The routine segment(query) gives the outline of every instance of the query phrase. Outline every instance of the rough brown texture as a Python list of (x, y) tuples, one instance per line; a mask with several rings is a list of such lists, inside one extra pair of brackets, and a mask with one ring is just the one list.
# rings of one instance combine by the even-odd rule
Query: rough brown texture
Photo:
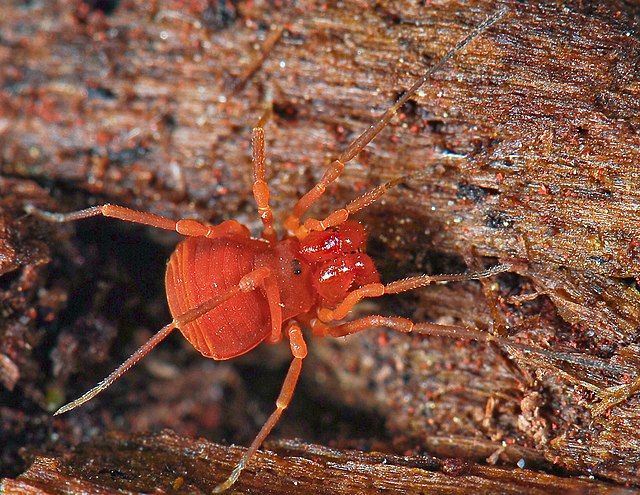
[[(57, 228), (21, 214), (25, 202), (60, 211), (108, 201), (175, 217), (190, 216), (216, 221), (230, 217), (257, 226), (250, 190), (249, 128), (270, 105), (274, 112), (266, 128), (269, 176), (277, 218), (322, 174), (322, 167), (423, 71), (497, 6), (491, 2), (311, 2), (129, 2), (109, 3), (11, 4), (4, 8), (0, 44), (0, 291), (0, 367), (3, 461), (7, 473), (19, 472), (18, 447), (58, 447), (88, 437), (94, 428), (150, 429), (168, 425), (179, 432), (246, 442), (258, 425), (277, 391), (277, 381), (256, 403), (243, 390), (265, 362), (282, 362), (262, 350), (235, 372), (226, 364), (203, 365), (176, 340), (156, 352), (145, 370), (135, 370), (102, 401), (55, 421), (56, 444), (48, 411), (87, 388), (166, 321), (160, 273), (174, 237), (97, 220)], [(462, 323), (508, 335), (533, 347), (531, 351), (373, 332), (342, 342), (324, 340), (306, 366), (307, 383), (323, 397), (381, 414), (394, 438), (389, 447), (512, 467), (517, 464), (567, 475), (593, 475), (609, 482), (640, 486), (640, 437), (637, 432), (640, 397), (622, 391), (620, 402), (600, 415), (591, 414), (609, 387), (634, 381), (640, 357), (637, 343), (640, 300), (636, 279), (640, 274), (637, 164), (640, 158), (638, 6), (613, 0), (595, 7), (581, 2), (505, 2), (511, 12), (432, 78), (392, 124), (352, 164), (316, 211), (327, 211), (386, 179), (414, 174), (381, 202), (360, 215), (371, 233), (370, 249), (387, 281), (419, 271), (438, 272), (480, 268), (502, 258), (517, 259), (514, 271), (485, 282), (436, 287), (362, 308), (421, 319)], [(289, 411), (281, 434), (307, 432), (295, 423), (315, 410)], [(318, 420), (312, 439), (350, 438)], [(261, 42), (284, 25), (282, 36), (259, 64)], [(118, 329), (120, 346), (110, 352)], [(231, 391), (237, 407), (227, 407)]]
[[(402, 494), (439, 493), (489, 493), (501, 495), (526, 493), (536, 495), (560, 492), (627, 495), (637, 491), (588, 480), (569, 479), (530, 471), (505, 469), (452, 460), (443, 461), (427, 456), (408, 457), (340, 450), (292, 441), (276, 444), (274, 450), (260, 453), (235, 486), (235, 493), (280, 494), (298, 493), (313, 494), (327, 494), (332, 493), (365, 495), (381, 493)], [(234, 460), (242, 453), (240, 448), (227, 449), (203, 440), (189, 440), (165, 432), (157, 435), (112, 435), (82, 446), (62, 459), (38, 458), (27, 472), (17, 480), (5, 481), (4, 492), (8, 495), (32, 493), (65, 494), (71, 492), (90, 494), (110, 493), (118, 489), (131, 493), (208, 493), (232, 469)], [(85, 461), (89, 458), (94, 459), (91, 465)]]

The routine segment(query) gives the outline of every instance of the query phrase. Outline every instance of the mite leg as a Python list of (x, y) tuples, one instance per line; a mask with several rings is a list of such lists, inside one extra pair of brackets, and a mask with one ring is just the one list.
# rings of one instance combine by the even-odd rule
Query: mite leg
[[(253, 272), (256, 285), (260, 285), (263, 289), (269, 306), (272, 331), (270, 336), (268, 337), (267, 342), (273, 344), (280, 342), (282, 339), (282, 308), (281, 304), (280, 293), (278, 289), (277, 280), (272, 270), (268, 268), (264, 267)], [(268, 275), (263, 275), (266, 271), (268, 271)]]
[(411, 277), (386, 284), (376, 283), (367, 284), (349, 293), (342, 302), (338, 304), (335, 308), (320, 308), (318, 311), (318, 316), (321, 321), (328, 322), (342, 320), (358, 302), (365, 298), (378, 297), (387, 294), (396, 294), (427, 286), (433, 283), (437, 283), (470, 280), (486, 278), (510, 270), (513, 266), (508, 263), (503, 263), (495, 266), (483, 271), (463, 274), (423, 275)]
[(107, 388), (133, 366), (143, 358), (158, 344), (163, 340), (175, 329), (185, 325), (197, 319), (239, 293), (254, 290), (273, 274), (269, 268), (259, 268), (243, 277), (237, 285), (191, 309), (176, 318), (170, 323), (164, 327), (143, 345), (130, 357), (96, 386), (77, 399), (59, 408), (53, 415), (62, 414), (82, 405), (99, 394)]
[(313, 330), (319, 334), (335, 337), (342, 337), (373, 328), (384, 327), (403, 333), (417, 333), (417, 334), (451, 338), (458, 339), (468, 339), (482, 342), (499, 341), (503, 338), (491, 335), (476, 329), (453, 325), (444, 325), (428, 323), (415, 323), (406, 318), (398, 317), (389, 317), (377, 315), (371, 315), (356, 320), (335, 325), (329, 325), (317, 320), (312, 322)]
[(288, 407), (294, 392), (302, 367), (302, 362), (307, 354), (307, 349), (300, 326), (295, 322), (291, 322), (287, 328), (286, 332), (290, 340), (291, 351), (294, 357), (285, 379), (280, 393), (276, 401), (276, 409), (267, 420), (256, 437), (247, 450), (228, 478), (214, 488), (213, 493), (220, 493), (226, 490), (234, 484), (243, 470), (274, 427), (278, 422), (284, 410)]
[(277, 236), (274, 227), (273, 216), (271, 208), (269, 205), (269, 188), (264, 179), (265, 175), (265, 146), (264, 129), (260, 126), (253, 129), (252, 142), (252, 154), (254, 178), (253, 193), (263, 225), (262, 237), (271, 242), (277, 241)]
[(378, 186), (353, 200), (343, 208), (336, 210), (322, 220), (311, 218), (307, 219), (294, 233), (299, 238), (303, 238), (311, 231), (322, 231), (335, 226), (342, 224), (352, 215), (356, 212), (368, 207), (376, 201), (390, 189), (406, 179), (406, 177), (401, 177)]
[(353, 321), (330, 326), (316, 319), (311, 322), (312, 331), (315, 335), (322, 336), (343, 337), (373, 328), (385, 327), (403, 333), (410, 333), (422, 335), (457, 339), (455, 340), (466, 339), (484, 343), (495, 343), (506, 349), (514, 349), (524, 353), (541, 355), (546, 357), (551, 361), (564, 361), (568, 363), (578, 363), (582, 365), (588, 365), (590, 357), (568, 353), (557, 352), (545, 349), (533, 347), (498, 336), (484, 332), (479, 329), (453, 325), (444, 325), (425, 322), (415, 323), (408, 319), (399, 317), (391, 317), (376, 315), (371, 315)]
[(182, 235), (213, 238), (231, 234), (246, 237), (250, 236), (248, 229), (241, 224), (234, 220), (229, 220), (217, 225), (206, 225), (192, 219), (181, 219), (177, 221), (153, 214), (139, 211), (112, 204), (105, 204), (73, 212), (65, 213), (56, 213), (40, 210), (32, 205), (24, 206), (27, 213), (34, 214), (48, 221), (63, 223), (98, 216), (110, 217), (127, 222), (151, 226), (156, 228), (175, 231)]
[(434, 65), (427, 69), (420, 78), (416, 80), (412, 86), (367, 129), (346, 148), (332, 164), (328, 167), (319, 183), (299, 199), (294, 206), (291, 214), (285, 223), (285, 228), (294, 233), (299, 229), (300, 219), (309, 207), (321, 197), (327, 186), (337, 179), (341, 174), (345, 165), (361, 152), (389, 123), (399, 110), (416, 92), (422, 86), (454, 56), (474, 39), (500, 19), (507, 12), (507, 8), (502, 8), (488, 18), (475, 28), (463, 39)]
[(342, 174), (345, 165), (339, 158), (328, 166), (321, 179), (316, 185), (299, 199), (295, 204), (292, 210), (292, 214), (286, 219), (284, 225), (287, 230), (294, 233), (298, 231), (300, 224), (300, 219), (309, 207), (321, 197), (328, 186), (338, 178)]

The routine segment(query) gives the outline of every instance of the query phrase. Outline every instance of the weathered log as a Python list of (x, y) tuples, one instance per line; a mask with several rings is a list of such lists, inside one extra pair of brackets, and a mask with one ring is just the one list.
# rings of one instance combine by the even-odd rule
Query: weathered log
[[(603, 416), (590, 414), (608, 388), (637, 377), (640, 298), (635, 279), (640, 276), (637, 163), (640, 157), (637, 6), (613, 1), (593, 7), (577, 3), (504, 2), (510, 13), (449, 63), (365, 152), (348, 165), (343, 177), (316, 211), (327, 211), (386, 179), (410, 175), (400, 187), (360, 216), (371, 232), (371, 251), (387, 281), (419, 271), (458, 271), (516, 258), (515, 272), (484, 284), (467, 283), (433, 288), (378, 304), (375, 310), (422, 319), (466, 324), (511, 336), (541, 351), (526, 351), (370, 332), (344, 342), (321, 341), (305, 371), (319, 395), (374, 411), (386, 418), (397, 448), (417, 447), (438, 456), (555, 470), (639, 486), (638, 397), (628, 393)], [(21, 214), (25, 203), (66, 211), (105, 200), (175, 217), (190, 216), (216, 221), (232, 216), (257, 227), (250, 189), (249, 128), (269, 107), (274, 111), (266, 129), (269, 173), (277, 219), (322, 174), (323, 166), (426, 68), (498, 6), (491, 2), (449, 2), (437, 5), (382, 0), (339, 4), (299, 1), (278, 8), (263, 2), (199, 4), (121, 1), (110, 13), (78, 2), (4, 6), (0, 46), (0, 290), (0, 371), (4, 467), (14, 474), (17, 448), (41, 446), (54, 428), (45, 411), (82, 391), (167, 320), (160, 274), (173, 237), (101, 222), (55, 228)], [(204, 412), (185, 426), (188, 407), (163, 414), (110, 411), (105, 400), (100, 418), (82, 412), (60, 419), (55, 426), (68, 444), (85, 436), (92, 427), (170, 426), (185, 434), (234, 423), (232, 418), (209, 420)], [(180, 391), (198, 391), (206, 379), (183, 349), (152, 364), (150, 374), (167, 376)], [(144, 393), (149, 381), (139, 369), (129, 380), (131, 402), (160, 404), (168, 390)], [(119, 351), (108, 352), (117, 328), (135, 333)], [(258, 420), (242, 412), (247, 422), (230, 439), (249, 437)], [(220, 413), (221, 406), (196, 396), (189, 399)], [(82, 387), (68, 383), (75, 370), (82, 370)], [(283, 29), (279, 38), (262, 56), (259, 51)], [(182, 389), (179, 374), (195, 377)], [(109, 358), (102, 371), (93, 366)]]
[[(286, 494), (302, 492), (306, 494), (355, 494), (362, 495), (383, 493), (402, 494), (436, 493), (448, 494), (467, 493), (518, 494), (525, 493), (538, 495), (562, 492), (600, 494), (632, 494), (638, 491), (587, 479), (565, 478), (535, 471), (513, 470), (458, 461), (437, 459), (429, 456), (401, 456), (340, 450), (292, 441), (275, 444), (275, 449), (261, 452), (234, 487), (235, 493)], [(87, 494), (126, 493), (208, 493), (226, 476), (243, 449), (227, 448), (202, 440), (189, 440), (168, 432), (162, 434), (129, 436), (120, 434), (113, 434), (86, 444), (60, 458), (38, 457), (28, 471), (15, 480), (5, 480), (3, 488), (5, 495), (82, 493)]]

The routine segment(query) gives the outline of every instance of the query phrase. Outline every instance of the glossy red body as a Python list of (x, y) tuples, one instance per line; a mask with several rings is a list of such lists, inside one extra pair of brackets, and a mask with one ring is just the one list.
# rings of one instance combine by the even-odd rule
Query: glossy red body
[[(271, 243), (260, 240), (232, 235), (211, 239), (200, 237), (188, 237), (179, 244), (171, 256), (167, 268), (165, 280), (168, 303), (172, 314), (175, 318), (227, 289), (237, 285), (242, 277), (259, 267), (266, 266), (275, 273), (282, 310), (283, 322), (296, 318), (304, 322), (313, 316), (312, 311), (323, 305), (341, 301), (349, 289), (380, 279), (371, 258), (361, 252), (365, 245), (366, 233), (360, 223), (349, 221), (337, 229), (311, 234), (301, 241), (291, 237)], [(204, 356), (219, 360), (229, 359), (248, 352), (271, 335), (271, 323), (269, 307), (264, 289), (239, 294), (203, 316), (181, 327), (184, 337)]]

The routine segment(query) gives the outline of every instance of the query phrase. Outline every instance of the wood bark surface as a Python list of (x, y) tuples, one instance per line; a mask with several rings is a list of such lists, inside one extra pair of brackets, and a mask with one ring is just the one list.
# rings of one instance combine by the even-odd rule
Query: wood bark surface
[[(477, 465), (461, 461), (436, 459), (426, 455), (410, 457), (340, 450), (292, 441), (282, 441), (272, 450), (261, 452), (233, 489), (234, 493), (282, 494), (294, 493), (319, 494), (333, 493), (369, 495), (383, 492), (397, 494), (440, 493), (549, 494), (564, 490), (576, 493), (609, 494), (625, 495), (638, 492), (587, 479), (566, 478), (540, 472)], [(154, 435), (134, 435), (114, 434), (82, 446), (62, 459), (39, 457), (26, 473), (17, 480), (5, 480), (4, 493), (8, 494), (37, 493), (62, 494), (66, 493), (103, 494), (117, 489), (132, 493), (206, 493), (232, 469), (242, 449), (222, 447), (203, 440), (191, 440), (166, 432)]]
[[(366, 150), (353, 160), (313, 213), (323, 215), (386, 180), (405, 175), (404, 182), (359, 216), (370, 232), (369, 251), (387, 282), (415, 273), (475, 270), (509, 259), (514, 270), (488, 281), (451, 284), (370, 303), (359, 310), (476, 327), (530, 346), (529, 350), (371, 331), (344, 341), (318, 340), (303, 372), (302, 404), (287, 412), (279, 434), (315, 442), (453, 458), (515, 492), (521, 479), (582, 489), (580, 476), (595, 476), (594, 491), (640, 486), (639, 398), (630, 387), (638, 376), (640, 303), (639, 137), (640, 79), (639, 7), (633, 2), (444, 2), (376, 1), (208, 2), (123, 0), (119, 2), (7, 2), (0, 21), (0, 426), (2, 470), (13, 478), (37, 455), (43, 455), (19, 482), (4, 482), (20, 491), (41, 473), (67, 477), (76, 463), (118, 450), (133, 432), (169, 427), (184, 435), (247, 443), (273, 406), (287, 349), (261, 349), (233, 365), (206, 362), (175, 337), (92, 405), (53, 420), (49, 412), (90, 387), (168, 320), (162, 284), (164, 263), (178, 236), (99, 219), (56, 227), (24, 214), (25, 204), (64, 212), (107, 201), (172, 217), (192, 217), (214, 222), (233, 217), (257, 230), (259, 224), (251, 194), (250, 129), (267, 111), (268, 176), (276, 219), (283, 220), (295, 200), (319, 179), (326, 165), (445, 52), (500, 5), (509, 13), (438, 72)], [(112, 428), (126, 433), (80, 446), (75, 454), (64, 454), (70, 445)], [(293, 469), (277, 449), (271, 469), (281, 473)], [(212, 462), (238, 452), (210, 446)], [(104, 490), (128, 489), (126, 480), (110, 481)], [(131, 436), (131, 442), (160, 442), (166, 437)], [(311, 470), (309, 486), (321, 482), (323, 469)], [(168, 435), (177, 452), (191, 441)], [(375, 431), (359, 431), (356, 410)], [(148, 476), (162, 476), (151, 455)], [(605, 400), (616, 389), (618, 401)]]

